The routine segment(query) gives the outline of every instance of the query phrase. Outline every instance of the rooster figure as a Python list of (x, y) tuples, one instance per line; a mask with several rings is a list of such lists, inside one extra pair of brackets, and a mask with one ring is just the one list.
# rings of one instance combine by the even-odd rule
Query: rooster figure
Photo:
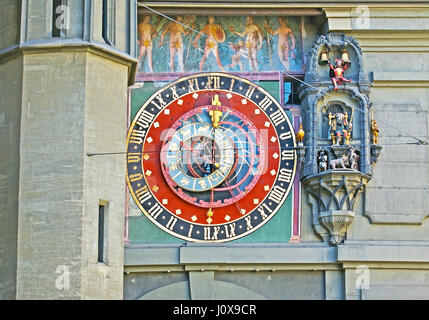
[(300, 123), (299, 129), (296, 134), (297, 141), (299, 146), (303, 146), (303, 141), (305, 134), (304, 129), (303, 131), (302, 123)]

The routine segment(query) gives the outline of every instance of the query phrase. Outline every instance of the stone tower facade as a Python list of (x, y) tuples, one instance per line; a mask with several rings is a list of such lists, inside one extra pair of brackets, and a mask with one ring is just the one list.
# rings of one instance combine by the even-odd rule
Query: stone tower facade
[[(427, 148), (429, 137), (429, 6), (426, 0), (356, 1), (265, 1), (165, 0), (161, 2), (137, 0), (0, 0), (0, 299), (193, 299), (427, 299), (429, 295), (429, 153)], [(297, 132), (301, 124), (306, 134), (296, 148), (297, 170), (290, 195), (272, 219), (256, 232), (229, 242), (198, 243), (174, 237), (164, 230), (177, 222), (167, 218), (164, 229), (158, 228), (138, 208), (126, 187), (126, 162), (141, 161), (133, 154), (126, 158), (127, 127), (147, 101), (163, 104), (160, 90), (177, 96), (184, 89), (170, 90), (171, 84), (201, 71), (245, 78), (248, 85), (234, 90), (251, 97), (257, 89), (268, 93), (281, 105)], [(322, 58), (324, 49), (331, 63), (342, 54), (345, 48), (351, 63), (344, 76), (353, 81), (342, 84), (335, 90), (327, 61)], [(260, 27), (259, 61), (250, 60), (245, 44), (244, 26), (253, 21)], [(278, 35), (284, 22), (292, 29), (296, 44), (286, 65)], [(332, 134), (331, 117), (335, 114), (346, 114), (353, 125), (340, 139)], [(213, 16), (216, 24), (224, 27), (215, 29), (222, 69), (216, 58), (213, 43), (198, 35)], [(345, 153), (350, 160), (352, 149), (359, 156), (355, 166), (330, 167), (330, 161), (339, 160)], [(380, 140), (375, 142), (371, 126), (373, 118), (378, 120)], [(172, 40), (171, 30), (179, 33), (183, 42)], [(172, 18), (182, 22), (181, 27), (171, 28)], [(267, 100), (260, 95), (260, 104), (266, 107)], [(195, 88), (193, 81), (184, 88)]]
[[(1, 157), (0, 166), (1, 268), (0, 273), (1, 299), (122, 299), (123, 283), (124, 174), (125, 162), (123, 155), (92, 157), (87, 154), (123, 150), (126, 127), (127, 88), (134, 80), (137, 62), (131, 55), (135, 49), (135, 33), (129, 33), (135, 26), (135, 1), (118, 1), (84, 0), (80, 1), (8, 0), (0, 3), (0, 18), (3, 22), (0, 44), (0, 83), (2, 94), (0, 113)], [(100, 211), (104, 212), (100, 223)]]

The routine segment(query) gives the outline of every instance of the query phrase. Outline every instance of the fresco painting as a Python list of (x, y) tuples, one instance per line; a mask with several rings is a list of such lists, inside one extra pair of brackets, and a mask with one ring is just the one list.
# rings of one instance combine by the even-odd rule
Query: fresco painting
[(301, 71), (303, 67), (303, 48), (299, 17), (251, 16), (175, 16), (170, 20), (162, 16), (146, 15), (140, 15), (138, 25), (139, 73), (218, 71), (239, 72), (284, 71)]

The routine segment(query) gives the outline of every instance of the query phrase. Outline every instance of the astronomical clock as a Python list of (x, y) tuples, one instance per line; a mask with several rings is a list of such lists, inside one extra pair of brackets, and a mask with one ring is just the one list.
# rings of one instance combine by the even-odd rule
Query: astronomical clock
[(127, 137), (127, 183), (134, 200), (144, 215), (154, 224), (169, 234), (188, 241), (205, 242), (223, 242), (238, 239), (251, 233), (263, 226), (274, 216), (286, 199), (291, 189), (296, 167), (295, 134), (287, 115), (275, 99), (261, 87), (243, 78), (221, 73), (204, 73), (182, 78), (169, 84), (151, 96), (139, 110), (130, 126)]

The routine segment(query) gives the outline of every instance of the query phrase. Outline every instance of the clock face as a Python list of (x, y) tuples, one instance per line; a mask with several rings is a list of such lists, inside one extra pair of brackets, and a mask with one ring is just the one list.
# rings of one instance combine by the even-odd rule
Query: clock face
[(287, 116), (278, 103), (265, 90), (242, 78), (220, 73), (206, 73), (182, 78), (168, 85), (148, 99), (138, 112), (130, 127), (127, 138), (127, 184), (134, 199), (142, 212), (155, 224), (166, 232), (185, 240), (205, 242), (220, 242), (233, 240), (254, 232), (272, 218), (284, 202), (291, 188), (296, 166), (295, 138), (293, 129)]

